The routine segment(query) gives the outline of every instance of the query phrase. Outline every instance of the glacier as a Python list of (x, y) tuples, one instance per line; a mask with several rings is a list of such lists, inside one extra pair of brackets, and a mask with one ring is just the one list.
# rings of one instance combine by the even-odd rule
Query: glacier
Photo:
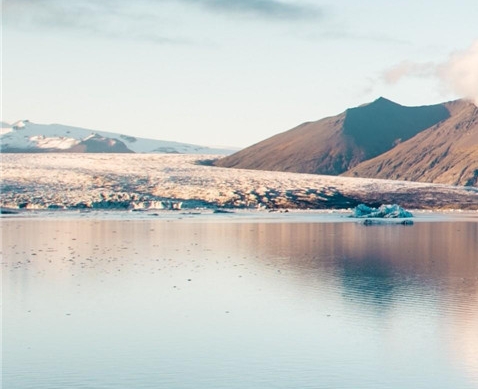
[(352, 209), (361, 204), (397, 204), (408, 209), (455, 209), (478, 210), (478, 188), (412, 182), (305, 174), (236, 169), (211, 166), (203, 162), (219, 158), (219, 155), (167, 154), (100, 154), (45, 153), (41, 154), (1, 154), (2, 173), (1, 178), (0, 207), (14, 209), (122, 209), (126, 210), (147, 209), (188, 209), (201, 208), (282, 210), (287, 209)]

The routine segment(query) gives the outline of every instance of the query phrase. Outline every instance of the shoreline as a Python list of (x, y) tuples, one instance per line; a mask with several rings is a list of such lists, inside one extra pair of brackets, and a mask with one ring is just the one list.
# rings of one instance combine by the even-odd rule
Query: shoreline
[(392, 225), (405, 224), (404, 221), (410, 221), (410, 226), (414, 223), (431, 222), (452, 222), (459, 221), (474, 222), (478, 223), (478, 211), (456, 210), (411, 210), (413, 217), (409, 218), (360, 218), (352, 216), (352, 210), (295, 210), (279, 211), (257, 210), (229, 210), (225, 212), (215, 212), (209, 209), (197, 209), (184, 211), (154, 210), (137, 211), (117, 210), (14, 210), (10, 213), (0, 213), (0, 220), (4, 221), (11, 220), (79, 220), (142, 221), (172, 221), (242, 223), (356, 223), (368, 225), (366, 221), (372, 221), (372, 225)]

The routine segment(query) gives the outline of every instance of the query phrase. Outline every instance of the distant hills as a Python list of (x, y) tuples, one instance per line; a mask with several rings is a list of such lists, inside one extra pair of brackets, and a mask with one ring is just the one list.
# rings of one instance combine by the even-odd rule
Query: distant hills
[(478, 109), (473, 103), (463, 100), (428, 106), (412, 107), (403, 106), (381, 97), (374, 102), (350, 109), (336, 116), (302, 124), (290, 130), (274, 136), (217, 161), (216, 166), (250, 169), (333, 175), (442, 183), (457, 185), (478, 186)]
[(236, 151), (229, 149), (221, 149), (183, 143), (134, 137), (127, 135), (94, 130), (56, 124), (36, 124), (27, 120), (23, 120), (12, 124), (1, 122), (0, 143), (0, 152), (5, 153), (35, 153), (58, 152), (87, 153), (164, 153), (187, 154), (219, 154), (226, 155)]

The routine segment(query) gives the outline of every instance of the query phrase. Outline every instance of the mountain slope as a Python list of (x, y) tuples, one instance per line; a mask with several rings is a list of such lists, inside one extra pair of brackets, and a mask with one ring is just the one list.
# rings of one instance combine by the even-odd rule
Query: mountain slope
[(116, 133), (112, 133), (56, 124), (45, 125), (32, 123), (28, 120), (16, 122), (12, 126), (2, 122), (2, 128), (0, 132), (0, 151), (4, 153), (15, 152), (86, 152), (99, 153), (106, 152), (164, 153), (197, 154), (218, 154), (227, 155), (234, 151), (226, 149), (218, 149), (195, 145), (175, 142), (140, 138)]
[(432, 126), (449, 117), (449, 112), (442, 104), (418, 107), (405, 107), (384, 98), (380, 98), (371, 103), (347, 110), (341, 114), (314, 122), (305, 123), (295, 128), (272, 137), (217, 161), (216, 166), (264, 170), (337, 175), (346, 171), (364, 161), (377, 156), (393, 148), (396, 144), (409, 139), (425, 129)]
[(450, 112), (450, 118), (420, 133), (411, 139), (401, 144), (387, 152), (373, 159), (363, 162), (342, 175), (348, 176), (381, 178), (462, 185), (478, 186), (478, 108), (470, 102), (459, 100), (453, 102), (445, 103), (444, 107)]

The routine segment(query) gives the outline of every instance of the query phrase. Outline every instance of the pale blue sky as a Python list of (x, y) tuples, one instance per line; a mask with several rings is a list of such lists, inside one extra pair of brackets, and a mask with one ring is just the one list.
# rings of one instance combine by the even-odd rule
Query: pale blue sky
[[(342, 0), (307, 1), (295, 0), (113, 0), (2, 0), (2, 63), (3, 121), (26, 119), (39, 123), (58, 123), (153, 138), (209, 145), (246, 146), (305, 122), (332, 115), (383, 96), (405, 105), (433, 104), (457, 98), (468, 93), (467, 85), (459, 87), (445, 72), (453, 54), (466, 56), (478, 39), (478, 2), (474, 0), (443, 1), (439, 0), (362, 1)], [(467, 62), (476, 86), (478, 63), (473, 58)]]

